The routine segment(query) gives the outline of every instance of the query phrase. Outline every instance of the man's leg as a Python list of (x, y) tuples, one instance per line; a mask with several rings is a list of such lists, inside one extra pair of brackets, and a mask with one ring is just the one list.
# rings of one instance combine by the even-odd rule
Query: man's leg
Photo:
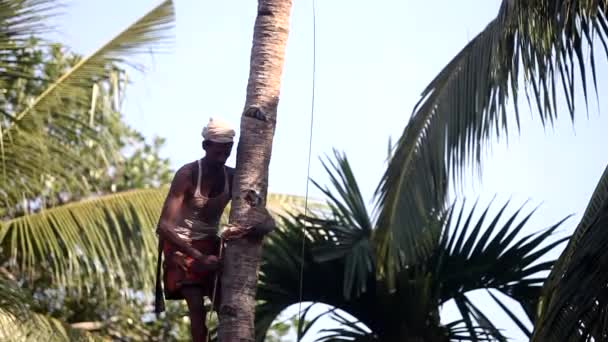
[(191, 327), (192, 341), (195, 342), (206, 342), (207, 330), (205, 319), (205, 313), (203, 293), (203, 289), (198, 286), (184, 286), (181, 291), (185, 298), (188, 306)]

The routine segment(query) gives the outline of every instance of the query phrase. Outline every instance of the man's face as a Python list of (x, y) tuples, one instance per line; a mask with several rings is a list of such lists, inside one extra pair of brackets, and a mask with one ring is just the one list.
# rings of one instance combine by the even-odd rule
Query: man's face
[(220, 143), (209, 141), (205, 141), (203, 144), (203, 148), (206, 152), (206, 159), (210, 162), (219, 164), (224, 165), (230, 155), (232, 150), (233, 144), (232, 142), (228, 143)]

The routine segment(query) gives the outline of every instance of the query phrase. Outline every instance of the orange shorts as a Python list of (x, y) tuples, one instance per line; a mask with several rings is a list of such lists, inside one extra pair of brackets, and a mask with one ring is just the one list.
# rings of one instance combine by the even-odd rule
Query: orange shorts
[[(165, 299), (184, 299), (181, 288), (188, 285), (199, 286), (203, 288), (203, 295), (207, 296), (211, 299), (215, 279), (216, 271), (204, 270), (195, 270), (192, 266), (195, 260), (189, 256), (177, 252), (176, 248), (169, 242), (164, 241), (163, 245), (164, 263), (163, 281), (164, 285)], [(212, 237), (212, 238), (192, 241), (192, 246), (204, 254), (218, 256), (220, 243), (219, 239)], [(179, 266), (175, 261), (182, 257), (186, 266), (186, 270)]]

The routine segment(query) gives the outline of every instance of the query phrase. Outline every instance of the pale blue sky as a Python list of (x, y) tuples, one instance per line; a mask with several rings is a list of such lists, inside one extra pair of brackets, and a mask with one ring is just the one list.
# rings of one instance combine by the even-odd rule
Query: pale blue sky
[[(325, 184), (326, 176), (317, 158), (336, 148), (347, 153), (366, 197), (369, 201), (385, 167), (386, 147), (389, 136), (398, 139), (421, 91), (449, 60), (495, 16), (500, 0), (429, 1), (376, 0), (317, 0), (317, 96), (314, 131), (312, 177)], [(164, 152), (175, 168), (200, 156), (200, 132), (210, 116), (220, 116), (237, 126), (244, 101), (256, 0), (223, 1), (177, 0), (176, 46), (172, 53), (147, 60), (150, 69), (146, 75), (131, 75), (136, 83), (129, 90), (124, 112), (129, 123), (149, 137), (159, 135), (168, 139)], [(482, 178), (467, 181), (463, 195), (486, 204), (497, 194), (497, 206), (511, 197), (514, 209), (530, 198), (529, 210), (542, 203), (527, 232), (542, 229), (571, 213), (578, 214), (563, 226), (563, 233), (572, 232), (600, 175), (608, 161), (608, 135), (603, 133), (608, 125), (607, 115), (599, 116), (594, 99), (590, 104), (588, 121), (581, 100), (575, 126), (570, 123), (564, 106), (562, 117), (554, 129), (543, 130), (537, 117), (531, 120), (527, 105), (522, 103), (523, 127), (521, 136), (512, 133), (508, 146), (497, 143), (487, 156)], [(294, 1), (270, 176), (270, 191), (303, 194), (306, 186), (306, 164), (311, 91), (312, 49), (311, 0)], [(89, 53), (159, 1), (71, 0), (59, 27), (63, 33), (58, 38), (80, 53)], [(494, 305), (486, 311), (516, 341), (525, 341), (524, 337)], [(598, 69), (600, 90), (607, 90), (605, 59), (602, 55)], [(444, 311), (446, 321), (456, 317), (448, 305)]]

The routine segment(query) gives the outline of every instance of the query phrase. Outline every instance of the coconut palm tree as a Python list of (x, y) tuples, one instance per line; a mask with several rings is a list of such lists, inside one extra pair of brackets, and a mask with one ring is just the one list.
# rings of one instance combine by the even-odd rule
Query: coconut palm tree
[[(115, 255), (106, 252), (107, 245), (104, 239), (113, 237), (93, 232), (87, 233), (69, 226), (72, 222), (61, 220), (44, 221), (28, 214), (38, 210), (40, 216), (48, 215), (43, 209), (58, 204), (45, 202), (49, 198), (59, 198), (66, 194), (86, 194), (89, 189), (79, 171), (98, 168), (102, 159), (111, 160), (117, 152), (103, 124), (103, 116), (114, 109), (110, 100), (119, 97), (124, 83), (116, 66), (127, 65), (139, 67), (133, 57), (143, 53), (162, 52), (168, 47), (174, 15), (173, 3), (169, 0), (164, 1), (86, 58), (76, 61), (75, 65), (50, 83), (42, 75), (29, 73), (36, 62), (27, 51), (33, 39), (50, 28), (46, 23), (47, 18), (57, 14), (58, 2), (49, 0), (8, 0), (0, 2), (0, 51), (0, 83), (3, 98), (0, 122), (0, 234), (0, 243), (3, 262), (8, 262), (8, 269), (3, 267), (0, 279), (4, 299), (0, 305), (0, 314), (3, 320), (24, 319), (34, 322), (37, 315), (28, 314), (28, 301), (21, 296), (5, 295), (18, 291), (11, 278), (34, 274), (36, 269), (52, 274), (53, 281), (62, 286), (84, 286), (106, 274), (119, 280), (122, 271)], [(83, 214), (78, 224), (82, 228), (95, 221)], [(47, 319), (48, 327), (65, 327)], [(84, 146), (94, 153), (83, 154)], [(42, 84), (48, 84), (45, 88), (39, 89)], [(11, 328), (6, 323), (1, 328)]]
[[(265, 208), (268, 183), (268, 171), (276, 122), (282, 72), (289, 29), (289, 22), (292, 0), (258, 0), (257, 15), (254, 28), (250, 64), (250, 71), (244, 109), (241, 120), (241, 134), (237, 151), (237, 158), (232, 201), (233, 205), (230, 216), (230, 224), (241, 227), (249, 227), (268, 219)], [(261, 240), (241, 239), (227, 243), (221, 282), (223, 286), (221, 296), (222, 305), (219, 311), (220, 320), (218, 334), (220, 341), (254, 341), (254, 325), (255, 297), (261, 248)]]
[[(526, 97), (539, 116), (543, 125), (551, 124), (565, 113), (573, 120), (576, 112), (575, 94), (581, 91), (586, 105), (592, 86), (597, 92), (596, 51), (608, 52), (608, 1), (538, 0), (503, 0), (496, 17), (449, 62), (424, 90), (398, 143), (378, 191), (380, 200), (375, 254), (378, 260), (377, 275), (387, 278), (389, 287), (394, 287), (394, 274), (407, 266), (429, 258), (434, 248), (424, 221), (428, 212), (441, 212), (445, 206), (448, 180), (461, 178), (465, 166), (475, 165), (481, 170), (482, 153), (492, 139), (508, 132), (514, 122), (520, 131), (518, 105), (523, 83)], [(546, 286), (540, 311), (542, 315), (535, 337), (540, 340), (561, 340), (568, 336), (575, 340), (605, 339), (606, 327), (603, 293), (606, 281), (598, 278), (606, 266), (596, 244), (602, 241), (605, 183), (603, 178), (572, 240), (562, 255)], [(582, 297), (576, 297), (575, 291), (583, 281), (595, 282)], [(584, 268), (580, 267), (583, 260), (594, 260)], [(511, 99), (515, 112), (506, 112)], [(564, 99), (565, 105), (558, 104), (558, 99)]]
[[(481, 162), (491, 140), (507, 134), (514, 123), (519, 127), (518, 101), (524, 91), (532, 108), (536, 109), (543, 125), (549, 125), (567, 112), (572, 119), (575, 114), (575, 95), (582, 85), (582, 94), (586, 102), (591, 90), (597, 83), (595, 46), (607, 47), (608, 25), (606, 18), (608, 2), (604, 0), (583, 1), (565, 0), (503, 0), (496, 17), (453, 58), (425, 88), (395, 149), (378, 191), (379, 197), (379, 221), (377, 238), (378, 274), (389, 273), (420, 258), (428, 257), (432, 250), (427, 244), (424, 221), (426, 214), (444, 208), (447, 196), (446, 184), (453, 179), (462, 179), (463, 170), (468, 166), (477, 166), (481, 172)], [(558, 103), (557, 98), (563, 98), (567, 105), (562, 108)], [(514, 108), (514, 112), (506, 112), (510, 101)]]
[[(475, 206), (469, 211), (452, 205), (447, 210), (428, 213), (424, 228), (429, 232), (427, 244), (430, 248), (428, 258), (392, 273), (392, 282), (387, 281), (388, 273), (378, 275), (377, 270), (381, 261), (377, 258), (379, 222), (369, 215), (346, 156), (336, 153), (335, 162), (324, 163), (334, 189), (320, 188), (327, 197), (329, 212), (310, 217), (300, 216), (284, 217), (279, 229), (269, 236), (263, 251), (256, 317), (257, 339), (262, 342), (267, 329), (278, 314), (288, 307), (301, 301), (326, 304), (354, 316), (356, 321), (347, 320), (337, 311), (330, 312), (341, 326), (325, 332), (331, 333), (322, 341), (417, 341), (490, 340), (507, 341), (492, 321), (490, 314), (469, 298), (472, 291), (485, 290), (529, 337), (531, 333), (524, 320), (518, 318), (504, 300), (505, 295), (518, 302), (531, 322), (535, 321), (535, 311), (544, 277), (554, 261), (538, 262), (542, 257), (565, 240), (552, 238), (562, 221), (538, 233), (521, 237), (520, 233), (533, 213), (527, 213), (522, 219), (523, 206), (507, 215), (508, 202), (491, 217), (487, 207), (478, 216)], [(440, 306), (453, 300), (462, 316), (461, 320), (441, 325), (439, 314)], [(297, 251), (301, 248), (302, 230), (306, 231), (306, 245), (303, 261)], [(304, 262), (303, 294), (299, 298), (300, 266)], [(310, 328), (301, 326), (301, 334)]]
[[(80, 177), (74, 177), (70, 170), (78, 168), (95, 168), (99, 163), (99, 158), (92, 153), (87, 155), (79, 154), (81, 145), (92, 145), (97, 154), (112, 158), (114, 151), (112, 146), (107, 146), (106, 132), (101, 122), (104, 113), (108, 111), (108, 103), (100, 103), (106, 93), (117, 98), (124, 83), (114, 66), (138, 65), (133, 57), (144, 53), (165, 51), (171, 38), (170, 32), (174, 18), (174, 9), (171, 1), (164, 1), (89, 56), (80, 60), (70, 69), (34, 97), (24, 91), (14, 106), (3, 108), (4, 114), (0, 123), (0, 172), (2, 187), (2, 209), (19, 207), (24, 199), (38, 198), (42, 192), (58, 188), (62, 191), (76, 192), (87, 188)], [(17, 38), (3, 34), (2, 47), (10, 47), (1, 54), (13, 62), (1, 77), (3, 89), (10, 89), (10, 84), (30, 62), (18, 59), (19, 55), (13, 55), (13, 51), (24, 44), (20, 41), (39, 31), (26, 30), (31, 27), (36, 28), (43, 25), (46, 13), (58, 6), (56, 1), (43, 0), (3, 1), (9, 9), (0, 13), (1, 17), (9, 24), (15, 22), (16, 27), (7, 27), (8, 32), (20, 32)], [(89, 112), (74, 109), (91, 108)]]
[[(508, 133), (514, 122), (519, 130), (518, 101), (523, 90), (531, 105), (537, 112), (543, 125), (549, 125), (565, 112), (573, 119), (575, 114), (575, 94), (581, 89), (586, 103), (592, 86), (597, 89), (596, 53), (593, 47), (600, 45), (607, 54), (608, 24), (607, 20), (608, 2), (604, 0), (583, 1), (563, 0), (503, 0), (496, 17), (448, 63), (424, 90), (396, 146), (378, 190), (378, 219), (372, 238), (374, 243), (375, 273), (378, 279), (384, 279), (390, 291), (397, 291), (398, 274), (411, 267), (428, 261), (437, 249), (431, 226), (426, 223), (430, 212), (434, 216), (444, 212), (448, 203), (448, 185), (452, 179), (461, 179), (466, 166), (477, 166), (480, 171), (484, 152), (492, 138)], [(583, 311), (576, 311), (571, 298), (552, 299), (551, 310), (564, 310), (545, 317), (563, 317), (564, 312), (575, 312), (580, 319), (572, 321), (578, 328), (604, 322), (601, 310), (593, 309), (600, 292), (590, 293), (590, 304), (582, 309), (587, 318), (580, 318)], [(564, 281), (559, 272), (564, 272), (577, 248), (584, 248), (582, 244), (572, 242), (561, 259), (547, 290), (547, 296), (554, 296), (556, 281)], [(576, 241), (588, 232), (590, 223), (583, 221), (575, 233)], [(560, 320), (551, 319), (544, 322), (546, 331), (561, 331), (552, 326)], [(598, 274), (603, 264), (596, 261), (595, 266), (587, 275)], [(507, 107), (511, 99), (515, 111), (507, 113)], [(563, 98), (566, 104), (563, 108), (559, 107), (557, 98)], [(581, 278), (571, 278), (572, 290)], [(587, 255), (588, 251), (578, 252)]]

